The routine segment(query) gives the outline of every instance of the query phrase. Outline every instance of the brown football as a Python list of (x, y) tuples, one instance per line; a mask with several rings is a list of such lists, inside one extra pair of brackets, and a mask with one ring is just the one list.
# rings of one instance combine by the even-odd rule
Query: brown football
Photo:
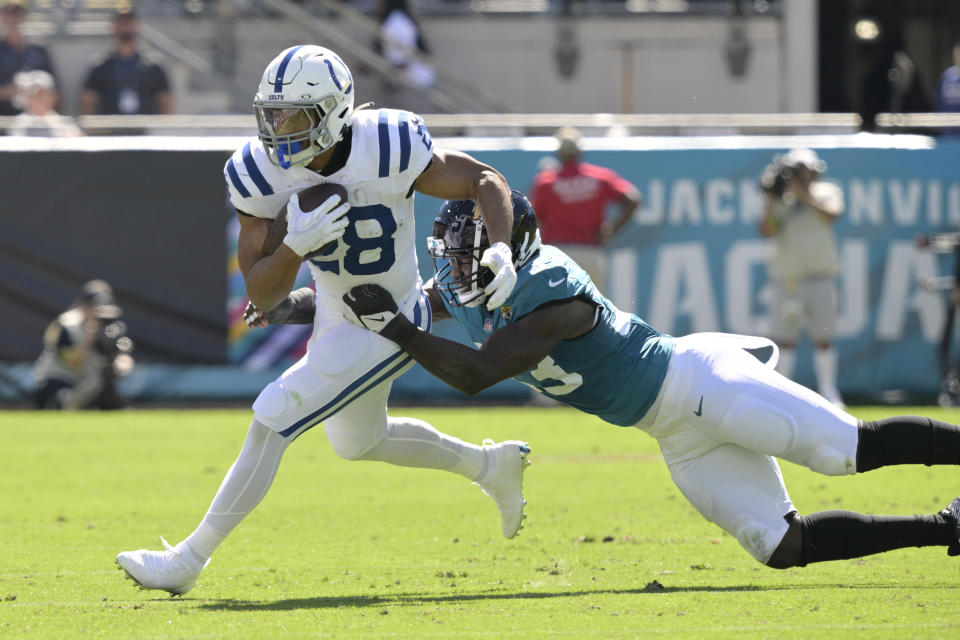
[[(323, 183), (298, 191), (300, 206), (303, 211), (309, 211), (315, 209), (333, 195), (339, 196), (344, 203), (348, 197), (346, 188), (337, 183)], [(286, 207), (284, 208), (271, 223), (268, 233), (262, 248), (264, 255), (270, 255), (280, 247), (287, 231)], [(307, 254), (303, 259), (310, 259), (319, 255), (330, 248), (331, 242)]]

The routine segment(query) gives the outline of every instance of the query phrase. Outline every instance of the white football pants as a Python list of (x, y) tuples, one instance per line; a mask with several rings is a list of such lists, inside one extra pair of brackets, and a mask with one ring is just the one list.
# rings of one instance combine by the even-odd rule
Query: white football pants
[(775, 359), (766, 365), (742, 348), (744, 339), (773, 344), (769, 340), (722, 334), (695, 334), (677, 339), (666, 377), (655, 405), (638, 426), (657, 439), (673, 479), (684, 495), (703, 516), (728, 532), (756, 559), (765, 564), (789, 528), (783, 516), (793, 510), (775, 456), (827, 475), (855, 474), (858, 420), (814, 393), (774, 371)]

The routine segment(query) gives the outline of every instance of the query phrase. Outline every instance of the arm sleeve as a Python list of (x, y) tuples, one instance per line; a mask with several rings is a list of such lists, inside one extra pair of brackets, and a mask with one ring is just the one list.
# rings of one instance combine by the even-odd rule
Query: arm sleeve
[(407, 112), (400, 112), (398, 130), (400, 138), (399, 168), (399, 174), (403, 175), (405, 183), (411, 186), (430, 163), (433, 157), (433, 141), (428, 129), (422, 119), (415, 114)]

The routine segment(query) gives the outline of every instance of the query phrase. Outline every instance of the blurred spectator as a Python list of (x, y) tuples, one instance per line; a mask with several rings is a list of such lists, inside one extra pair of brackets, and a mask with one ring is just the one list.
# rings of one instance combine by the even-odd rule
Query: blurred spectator
[(45, 48), (28, 42), (19, 29), (27, 16), (26, 0), (4, 0), (2, 7), (2, 20), (4, 28), (4, 40), (0, 42), (0, 115), (5, 116), (15, 115), (21, 111), (13, 103), (16, 93), (14, 78), (19, 71), (43, 70), (55, 77), (50, 57)]
[(862, 128), (871, 132), (875, 127), (876, 114), (883, 112), (900, 113), (928, 112), (930, 108), (928, 97), (923, 88), (915, 64), (903, 50), (880, 49), (881, 53), (874, 57), (874, 62), (867, 72), (863, 86), (863, 105), (861, 110)]
[[(935, 103), (935, 110), (939, 112), (960, 112), (960, 40), (954, 46), (952, 52), (953, 65), (947, 68), (940, 77), (937, 89)], [(953, 127), (944, 130), (943, 133), (950, 135), (960, 135), (960, 128)]]
[[(540, 223), (543, 242), (557, 246), (585, 269), (599, 289), (606, 290), (607, 257), (605, 247), (616, 233), (628, 222), (641, 201), (640, 194), (635, 187), (612, 170), (581, 162), (580, 131), (565, 126), (556, 133), (558, 144), (557, 155), (559, 166), (543, 168), (535, 177), (531, 189), (531, 201)], [(607, 205), (615, 202), (619, 208), (619, 214), (613, 222), (607, 218)]]
[(838, 361), (833, 341), (837, 312), (836, 279), (839, 273), (839, 259), (833, 226), (844, 210), (843, 194), (839, 186), (820, 179), (826, 170), (826, 163), (811, 149), (793, 149), (783, 156), (776, 156), (760, 179), (765, 198), (764, 216), (759, 225), (759, 234), (775, 239), (768, 269), (774, 292), (771, 314), (772, 318), (771, 337), (779, 344), (780, 356), (777, 370), (787, 377), (792, 377), (795, 361), (795, 346), (801, 332), (805, 332), (815, 344), (814, 365), (819, 394), (840, 408), (844, 404), (836, 385)]
[(57, 113), (54, 108), (57, 102), (57, 93), (52, 75), (42, 70), (20, 72), (15, 76), (14, 83), (17, 89), (17, 94), (14, 103), (24, 111), (17, 115), (8, 131), (8, 135), (55, 137), (78, 136), (81, 132), (72, 118)]
[[(380, 80), (380, 94), (397, 108), (418, 112), (429, 110), (434, 107), (426, 90), (434, 84), (436, 77), (432, 67), (416, 58), (416, 52), (429, 53), (418, 23), (409, 10), (406, 0), (376, 0), (375, 15), (380, 23), (379, 33), (372, 46), (396, 69), (395, 73)], [(362, 65), (358, 70), (362, 73), (367, 71)]]
[(110, 285), (102, 280), (94, 280), (85, 284), (73, 305), (49, 325), (44, 335), (44, 349), (34, 366), (33, 372), (37, 385), (35, 404), (38, 409), (119, 409), (126, 405), (115, 388), (115, 379), (130, 373), (135, 365), (131, 355), (133, 343), (127, 335), (125, 323), (121, 319), (121, 308), (116, 305)]
[(123, 5), (114, 13), (113, 24), (115, 45), (104, 61), (92, 68), (87, 76), (80, 99), (79, 110), (81, 114), (122, 115), (145, 114), (168, 114), (172, 112), (172, 101), (167, 76), (163, 68), (139, 52), (137, 40), (139, 25), (137, 16), (129, 5)]
[(428, 53), (428, 49), (418, 23), (409, 10), (406, 0), (378, 0), (376, 13), (380, 21), (380, 38), (377, 45), (380, 52), (393, 66), (402, 71), (417, 88), (427, 88), (435, 83), (435, 74), (433, 68), (415, 58), (414, 52)]

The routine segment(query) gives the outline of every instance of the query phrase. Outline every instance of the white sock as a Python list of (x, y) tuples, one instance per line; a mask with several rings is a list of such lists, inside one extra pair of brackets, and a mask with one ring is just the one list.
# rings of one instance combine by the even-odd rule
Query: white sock
[(482, 447), (468, 443), (438, 431), (428, 423), (418, 419), (389, 417), (385, 437), (357, 459), (381, 461), (400, 466), (436, 469), (450, 471), (474, 480), (481, 476), (485, 470), (487, 456)]
[(779, 352), (779, 360), (775, 370), (785, 377), (792, 379), (796, 360), (796, 350), (792, 347), (780, 347)]
[(826, 349), (816, 348), (814, 354), (814, 366), (819, 391), (832, 391), (836, 389), (838, 361), (836, 350), (832, 346)]
[(202, 522), (181, 544), (186, 544), (200, 560), (206, 562), (224, 539), (260, 501), (264, 497), (274, 478), (282, 455), (290, 440), (255, 420), (250, 427), (242, 451), (227, 473)]
[(191, 534), (183, 541), (175, 546), (180, 552), (185, 545), (202, 563), (208, 561), (210, 557), (226, 536), (218, 531), (205, 518)]

